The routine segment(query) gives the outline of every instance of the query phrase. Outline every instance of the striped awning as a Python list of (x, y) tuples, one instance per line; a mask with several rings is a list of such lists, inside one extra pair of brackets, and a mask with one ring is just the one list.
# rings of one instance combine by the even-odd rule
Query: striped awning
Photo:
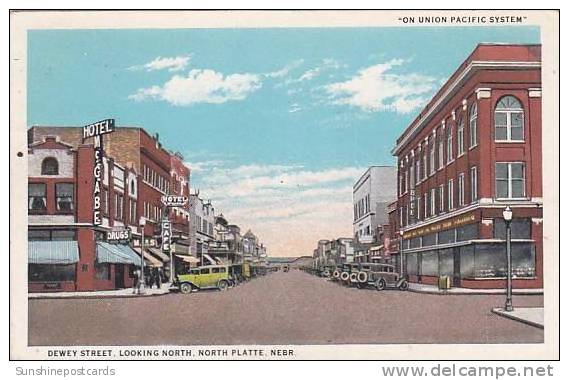
[(150, 247), (144, 248), (154, 255), (164, 263), (169, 262), (170, 260), (169, 255), (168, 255), (163, 252), (158, 248)]
[(130, 246), (121, 244), (112, 244), (105, 242), (97, 242), (97, 262), (101, 263), (124, 264), (133, 264), (139, 266), (141, 265), (141, 260), (139, 256), (134, 251)]
[(189, 264), (199, 264), (200, 262), (201, 261), (197, 258), (193, 256), (185, 255), (180, 255), (176, 254), (175, 256), (182, 260), (183, 261)]
[[(145, 260), (145, 264), (149, 267), (162, 267), (164, 266), (162, 262), (153, 256), (145, 249), (144, 256)], [(134, 247), (135, 252), (140, 256), (141, 249), (139, 247), (135, 248)]]
[(28, 264), (70, 264), (77, 263), (79, 260), (78, 241), (28, 241)]

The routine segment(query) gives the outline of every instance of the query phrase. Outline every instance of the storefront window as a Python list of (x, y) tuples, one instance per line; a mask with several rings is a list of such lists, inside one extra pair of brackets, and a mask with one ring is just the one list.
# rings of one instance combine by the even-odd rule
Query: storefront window
[(424, 247), (436, 245), (436, 233), (432, 234), (430, 234), (423, 236), (422, 245)]
[[(511, 229), (512, 239), (531, 239), (531, 219), (527, 218), (516, 218), (511, 221)], [(493, 220), (494, 232), (494, 238), (506, 240), (506, 226), (505, 221), (501, 218), (497, 218)]]
[(29, 230), (28, 233), (28, 240), (33, 241), (47, 241), (51, 240), (50, 231), (48, 230)]
[(443, 244), (454, 243), (456, 239), (455, 234), (455, 229), (451, 229), (449, 230), (443, 231), (438, 233), (438, 244)]
[(454, 272), (454, 248), (439, 250), (439, 276), (448, 276), (452, 277)]
[(28, 264), (28, 281), (31, 282), (54, 281), (75, 281), (76, 264), (61, 265), (33, 264)]
[(457, 241), (466, 241), (476, 239), (478, 238), (478, 225), (476, 224), (470, 224), (468, 225), (456, 228), (457, 232)]
[(474, 263), (474, 245), (464, 246), (459, 248), (460, 252), (460, 278), (470, 278), (474, 277), (475, 264)]
[(410, 248), (417, 248), (421, 247), (421, 238), (419, 237), (415, 238), (412, 238), (410, 241)]
[(421, 270), (421, 274), (425, 276), (438, 276), (438, 251), (426, 251), (422, 253)]
[[(474, 259), (475, 270), (473, 275), (478, 278), (489, 278), (498, 277), (503, 278), (507, 276), (506, 248), (504, 243), (497, 243), (493, 244), (476, 244)], [(535, 277), (535, 245), (528, 243), (512, 243), (512, 275), (514, 278)]]
[(110, 278), (110, 264), (108, 263), (95, 263), (95, 278), (101, 280), (109, 280)]
[(407, 273), (410, 275), (417, 275), (418, 273), (417, 258), (417, 253), (411, 253), (413, 254), (408, 254), (406, 255), (407, 261)]
[(63, 240), (70, 241), (76, 240), (75, 230), (28, 230), (28, 240), (33, 241), (48, 241), (55, 240), (59, 241)]

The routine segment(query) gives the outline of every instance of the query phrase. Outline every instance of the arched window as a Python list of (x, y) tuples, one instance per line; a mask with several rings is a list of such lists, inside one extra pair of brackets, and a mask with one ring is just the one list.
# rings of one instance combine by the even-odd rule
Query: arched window
[(477, 104), (475, 103), (471, 105), (469, 113), (469, 122), (470, 142), (469, 147), (473, 147), (477, 145)]
[(495, 141), (524, 141), (524, 119), (523, 115), (524, 111), (522, 106), (519, 100), (513, 96), (503, 96), (496, 105), (494, 116), (495, 132)]
[(58, 165), (58, 160), (52, 157), (47, 157), (49, 158), (46, 158), (42, 161), (41, 172), (42, 175), (57, 175), (59, 174)]

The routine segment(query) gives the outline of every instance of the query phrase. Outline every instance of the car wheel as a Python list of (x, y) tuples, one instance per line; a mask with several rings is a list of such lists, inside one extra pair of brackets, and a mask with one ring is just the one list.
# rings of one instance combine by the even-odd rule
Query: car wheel
[(386, 287), (386, 283), (384, 279), (381, 279), (377, 281), (376, 285), (376, 289), (379, 291), (381, 291), (385, 289)]
[(228, 287), (228, 282), (225, 280), (221, 280), (218, 285), (218, 289), (221, 291), (223, 291), (227, 289)]
[(358, 284), (357, 282), (357, 287), (358, 289), (362, 289), (365, 288), (365, 284), (360, 282)]
[(403, 280), (399, 286), (399, 290), (406, 291), (404, 290), (408, 290), (409, 286), (408, 282), (405, 280)]
[(188, 283), (182, 283), (180, 286), (180, 292), (183, 294), (187, 294), (191, 293), (192, 289), (192, 285)]

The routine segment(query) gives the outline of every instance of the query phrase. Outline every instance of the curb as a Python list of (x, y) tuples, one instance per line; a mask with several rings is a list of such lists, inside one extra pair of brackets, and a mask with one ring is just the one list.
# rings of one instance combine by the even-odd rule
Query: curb
[(507, 314), (499, 309), (494, 307), (491, 311), (491, 312), (501, 317), (516, 321), (537, 328), (544, 330), (544, 325), (540, 324), (540, 323), (527, 320), (513, 315)]
[(28, 300), (35, 300), (40, 299), (38, 300), (55, 299), (96, 299), (119, 298), (141, 298), (162, 296), (170, 294), (170, 292), (165, 293), (150, 294), (136, 295), (105, 295), (93, 296), (87, 295), (65, 296), (57, 296), (29, 297), (28, 295)]
[[(438, 295), (494, 295), (504, 295), (506, 294), (505, 290), (504, 292), (499, 291), (495, 292), (480, 292), (476, 291), (468, 292), (451, 292), (447, 291), (423, 290), (409, 288), (407, 291), (415, 293), (427, 294)], [(531, 296), (544, 295), (543, 291), (538, 292), (518, 291), (513, 291), (512, 295), (522, 295)]]

